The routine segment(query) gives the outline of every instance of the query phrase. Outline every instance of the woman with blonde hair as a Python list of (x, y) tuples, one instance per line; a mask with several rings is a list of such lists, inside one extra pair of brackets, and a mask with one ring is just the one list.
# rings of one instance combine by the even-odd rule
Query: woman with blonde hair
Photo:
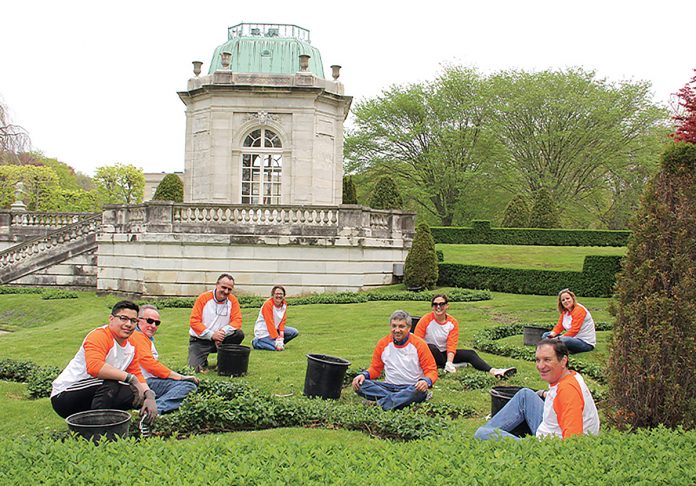
[(596, 344), (596, 340), (595, 323), (589, 311), (582, 305), (577, 302), (576, 296), (571, 290), (566, 288), (560, 291), (558, 295), (557, 306), (560, 315), (559, 320), (555, 327), (549, 332), (543, 334), (541, 338), (553, 338), (557, 337), (564, 342), (571, 353), (578, 353), (592, 351)]

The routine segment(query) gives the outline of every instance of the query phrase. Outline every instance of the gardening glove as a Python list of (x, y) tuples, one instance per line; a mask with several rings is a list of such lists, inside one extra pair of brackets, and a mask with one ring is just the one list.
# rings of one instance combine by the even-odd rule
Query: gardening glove
[(144, 401), (142, 407), (140, 411), (140, 415), (146, 415), (148, 419), (147, 420), (149, 424), (153, 424), (158, 414), (157, 410), (155, 393), (151, 390), (147, 390), (144, 395)]
[(191, 382), (197, 385), (201, 384), (200, 383), (200, 381), (197, 377), (193, 376), (182, 376), (180, 381), (186, 381)]
[(447, 373), (455, 373), (456, 371), (456, 369), (453, 363), (447, 361), (444, 367), (444, 371)]
[(280, 337), (277, 337), (275, 341), (275, 346), (276, 350), (281, 351), (284, 349), (284, 339)]
[(126, 379), (124, 380), (129, 386), (134, 396), (132, 406), (134, 408), (140, 408), (143, 403), (144, 398), (137, 378), (135, 375), (128, 373)]

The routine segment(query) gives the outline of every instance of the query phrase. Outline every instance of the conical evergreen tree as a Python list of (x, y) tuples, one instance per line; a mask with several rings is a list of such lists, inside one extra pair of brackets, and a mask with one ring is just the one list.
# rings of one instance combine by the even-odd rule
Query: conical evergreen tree
[(652, 427), (662, 424), (671, 427), (682, 425), (687, 429), (696, 425), (696, 296), (696, 144), (678, 143), (669, 146), (663, 155), (661, 169), (647, 187), (637, 214), (631, 226), (632, 233), (622, 271), (617, 279), (616, 298), (612, 308), (616, 316), (609, 365), (609, 397), (613, 413), (610, 418), (617, 424), (635, 427)]
[(530, 219), (530, 210), (525, 198), (521, 195), (518, 194), (512, 199), (506, 207), (502, 223), (502, 227), (507, 228), (524, 228), (529, 227)]
[(167, 174), (158, 185), (152, 200), (166, 201), (183, 202), (183, 184), (180, 178), (175, 174)]
[(370, 198), (369, 207), (376, 209), (402, 209), (403, 205), (403, 200), (393, 179), (388, 176), (382, 176), (377, 182)]
[(543, 188), (534, 193), (534, 202), (530, 217), (529, 227), (534, 228), (556, 228), (560, 227), (560, 216), (554, 200), (550, 192), (547, 189)]
[(343, 204), (358, 204), (357, 197), (356, 188), (351, 176), (345, 176), (343, 179), (343, 198), (342, 200)]
[(439, 273), (434, 241), (429, 226), (425, 223), (420, 223), (417, 227), (412, 246), (406, 258), (404, 269), (404, 283), (407, 288), (433, 288), (437, 282)]

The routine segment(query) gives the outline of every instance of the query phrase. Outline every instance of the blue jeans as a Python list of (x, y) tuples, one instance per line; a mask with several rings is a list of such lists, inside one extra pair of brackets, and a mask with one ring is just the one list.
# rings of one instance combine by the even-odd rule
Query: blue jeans
[[(252, 342), (253, 349), (276, 351), (275, 340), (269, 336), (262, 338), (255, 338)], [(286, 344), (293, 339), (299, 335), (299, 331), (295, 328), (286, 326), (284, 332), (284, 344)]]
[(148, 385), (156, 394), (156, 402), (158, 413), (163, 414), (178, 409), (186, 396), (197, 389), (197, 385), (193, 382), (170, 379), (164, 379), (152, 377), (146, 380)]
[(509, 437), (518, 440), (518, 437), (510, 433), (510, 432), (525, 421), (532, 433), (535, 433), (543, 420), (544, 402), (534, 391), (528, 388), (523, 388), (515, 394), (509, 402), (494, 416), (490, 419), (488, 423), (477, 430), (474, 437), (478, 439), (485, 440), (493, 439), (498, 440), (502, 438)]
[(366, 379), (356, 393), (366, 399), (372, 401), (376, 401), (384, 411), (403, 408), (413, 403), (419, 403), (426, 399), (427, 393), (416, 390), (415, 385), (399, 385)]
[[(591, 351), (595, 348), (591, 345), (580, 339), (574, 337), (562, 336), (564, 335), (558, 337), (566, 346), (570, 353), (579, 353)], [(542, 334), (542, 339), (548, 338), (550, 331)]]

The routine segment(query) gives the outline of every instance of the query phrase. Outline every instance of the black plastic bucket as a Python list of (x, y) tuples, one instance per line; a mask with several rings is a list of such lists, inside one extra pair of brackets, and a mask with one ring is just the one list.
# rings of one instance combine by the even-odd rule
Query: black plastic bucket
[(344, 378), (348, 367), (351, 363), (344, 359), (326, 355), (316, 354), (307, 354), (308, 361), (304, 387), (304, 395), (311, 397), (320, 397), (324, 399), (336, 399), (340, 398)]
[(417, 324), (421, 318), (420, 316), (412, 316), (411, 319), (411, 328), (410, 332), (413, 333), (415, 332), (415, 327), (416, 329)]
[(533, 326), (524, 326), (523, 331), (523, 341), (524, 345), (529, 346), (536, 346), (542, 338), (542, 334), (550, 330), (549, 329)]
[(217, 366), (218, 374), (222, 376), (241, 376), (247, 374), (249, 359), (250, 347), (234, 344), (222, 344), (217, 351), (218, 357)]
[(129, 434), (129, 429), (131, 417), (130, 413), (126, 411), (111, 409), (103, 409), (99, 410), (92, 410), (76, 413), (69, 416), (65, 419), (69, 429), (86, 439), (96, 442), (103, 436), (112, 441), (118, 438), (127, 438)]
[[(497, 386), (490, 389), (491, 401), (491, 417), (495, 416), (509, 401), (514, 395), (522, 389), (522, 387), (516, 386)], [(519, 437), (530, 435), (533, 435), (525, 421), (510, 432), (511, 433)]]

